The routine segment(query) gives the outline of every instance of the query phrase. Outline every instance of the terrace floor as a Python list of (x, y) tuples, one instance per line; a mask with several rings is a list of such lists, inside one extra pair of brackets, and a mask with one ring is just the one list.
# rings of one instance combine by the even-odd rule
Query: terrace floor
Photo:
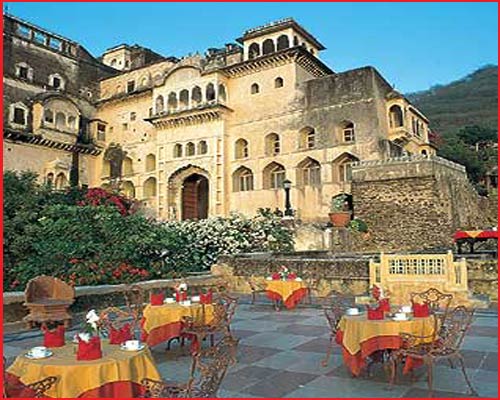
[[(381, 365), (374, 365), (371, 376), (351, 377), (343, 364), (339, 346), (335, 347), (328, 367), (322, 367), (320, 362), (324, 356), (328, 343), (328, 331), (326, 321), (320, 309), (303, 305), (293, 310), (274, 311), (270, 303), (262, 297), (260, 304), (250, 305), (248, 296), (240, 296), (240, 304), (233, 320), (232, 329), (234, 335), (241, 338), (237, 364), (231, 367), (223, 382), (219, 397), (243, 397), (247, 398), (278, 397), (297, 398), (312, 397), (428, 397), (426, 374), (422, 368), (416, 372), (417, 381), (412, 383), (408, 377), (399, 377), (399, 382), (390, 389), (385, 370)], [(498, 316), (496, 311), (479, 311), (462, 347), (468, 374), (481, 397), (498, 397)], [(188, 357), (188, 345), (181, 349), (176, 343), (170, 351), (165, 351), (166, 346), (162, 344), (151, 349), (159, 370), (165, 380), (174, 381), (187, 381), (192, 358)], [(434, 397), (468, 397), (466, 384), (459, 368), (451, 369), (446, 362), (434, 367)], [(37, 331), (5, 334), (3, 348), (8, 366), (20, 352), (42, 343), (42, 337)]]

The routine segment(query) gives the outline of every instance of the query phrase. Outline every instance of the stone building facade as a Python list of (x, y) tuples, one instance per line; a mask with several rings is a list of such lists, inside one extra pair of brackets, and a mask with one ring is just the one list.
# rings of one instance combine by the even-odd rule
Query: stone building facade
[[(253, 215), (258, 207), (282, 208), (284, 203), (283, 181), (292, 181), (291, 199), (298, 218), (306, 222), (327, 221), (332, 197), (340, 193), (351, 193), (351, 162), (383, 160), (407, 154), (433, 155), (436, 151), (429, 139), (428, 121), (406, 98), (393, 89), (372, 66), (339, 73), (334, 72), (318, 58), (324, 47), (317, 39), (291, 18), (246, 31), (241, 37), (219, 49), (209, 49), (205, 55), (190, 55), (182, 58), (164, 57), (139, 46), (120, 45), (109, 50), (98, 60), (77, 44), (10, 16), (4, 16), (6, 30), (4, 87), (7, 97), (4, 105), (6, 169), (33, 169), (44, 179), (54, 179), (65, 166), (79, 165), (79, 182), (93, 186), (118, 187), (128, 195), (143, 201), (162, 219), (186, 219), (228, 214), (233, 210)], [(14, 110), (18, 106), (24, 110), (24, 124), (19, 124), (21, 111)], [(57, 116), (66, 109), (65, 124)], [(19, 75), (19, 67), (24, 63), (29, 67)], [(39, 33), (46, 35), (45, 41), (37, 40)], [(54, 88), (54, 74), (60, 75)]]

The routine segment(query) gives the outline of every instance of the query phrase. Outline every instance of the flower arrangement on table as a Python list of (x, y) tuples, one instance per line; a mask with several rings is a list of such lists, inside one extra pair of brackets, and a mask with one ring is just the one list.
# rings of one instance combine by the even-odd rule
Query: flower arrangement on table
[(93, 308), (86, 315), (86, 322), (84, 323), (83, 332), (76, 335), (76, 340), (78, 341), (77, 360), (92, 360), (102, 358), (101, 344), (99, 334), (101, 325), (101, 321), (99, 316)]
[(188, 292), (187, 294), (188, 287), (186, 283), (184, 282), (180, 283), (175, 287), (175, 298), (177, 302), (186, 301), (188, 297)]
[(298, 279), (296, 273), (290, 271), (287, 267), (283, 265), (283, 266), (280, 267), (279, 271), (276, 272), (272, 274), (271, 278), (273, 279), (271, 280), (294, 280)]

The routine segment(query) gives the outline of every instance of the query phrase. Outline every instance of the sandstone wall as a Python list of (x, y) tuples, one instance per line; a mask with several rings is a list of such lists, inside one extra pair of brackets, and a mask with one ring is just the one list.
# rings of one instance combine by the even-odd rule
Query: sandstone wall
[(452, 234), (459, 229), (483, 229), (491, 224), (487, 212), (479, 205), (481, 200), (467, 178), (464, 167), (438, 157), (418, 157), (395, 159), (384, 161), (360, 163), (353, 167), (353, 178), (352, 191), (355, 215), (368, 223), (371, 237), (367, 240), (358, 240), (353, 243), (353, 250), (371, 251), (418, 250), (434, 248), (450, 247), (453, 243)]

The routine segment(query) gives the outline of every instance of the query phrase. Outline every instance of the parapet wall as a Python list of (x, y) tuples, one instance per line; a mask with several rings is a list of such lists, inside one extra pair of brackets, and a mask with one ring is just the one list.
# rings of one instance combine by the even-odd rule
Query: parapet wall
[(379, 161), (366, 161), (353, 164), (352, 173), (352, 191), (355, 216), (367, 221), (371, 234), (369, 240), (360, 240), (354, 243), (353, 250), (364, 251), (385, 251), (418, 250), (448, 247), (452, 246), (454, 232), (459, 229), (483, 229), (491, 225), (491, 219), (488, 215), (488, 210), (480, 207), (481, 199), (468, 180), (464, 167), (445, 159), (434, 156), (413, 156)]

